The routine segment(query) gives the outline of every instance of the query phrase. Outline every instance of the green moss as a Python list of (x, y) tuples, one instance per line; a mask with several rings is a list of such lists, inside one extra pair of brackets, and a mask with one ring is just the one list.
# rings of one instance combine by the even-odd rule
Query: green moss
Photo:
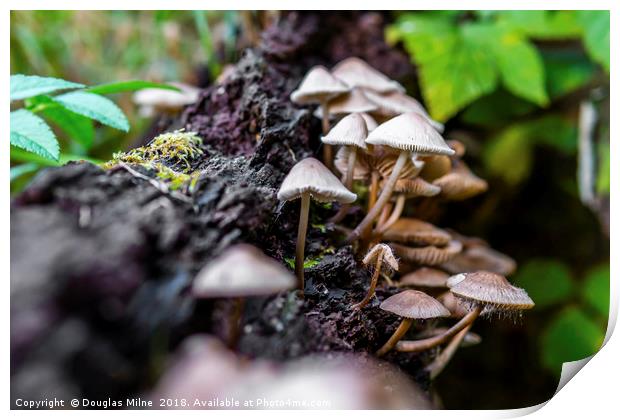
[(166, 182), (171, 190), (179, 189), (188, 183), (193, 184), (197, 178), (197, 173), (191, 171), (190, 160), (204, 153), (201, 149), (202, 139), (193, 132), (186, 132), (182, 129), (173, 132), (161, 134), (153, 139), (148, 145), (133, 149), (127, 152), (119, 152), (114, 154), (111, 160), (100, 165), (105, 169), (110, 169), (121, 163), (133, 165), (141, 165), (146, 168), (154, 171), (157, 178)]
[[(307, 257), (304, 261), (304, 269), (308, 269), (313, 267), (319, 264), (326, 255), (335, 253), (335, 247), (327, 247), (322, 253), (317, 256), (311, 257)], [(294, 270), (295, 262), (295, 258), (285, 258), (285, 261), (290, 268)]]

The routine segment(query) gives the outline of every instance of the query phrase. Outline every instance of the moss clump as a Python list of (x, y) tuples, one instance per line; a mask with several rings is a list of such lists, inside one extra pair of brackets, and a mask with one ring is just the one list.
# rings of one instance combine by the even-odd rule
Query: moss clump
[(139, 165), (154, 171), (157, 178), (168, 183), (170, 189), (175, 190), (180, 188), (195, 178), (196, 173), (191, 171), (190, 160), (204, 153), (201, 149), (202, 139), (193, 132), (186, 132), (182, 129), (173, 132), (161, 134), (153, 139), (148, 145), (137, 148), (127, 152), (119, 152), (114, 154), (111, 160), (102, 164), (103, 169), (110, 169), (121, 163)]

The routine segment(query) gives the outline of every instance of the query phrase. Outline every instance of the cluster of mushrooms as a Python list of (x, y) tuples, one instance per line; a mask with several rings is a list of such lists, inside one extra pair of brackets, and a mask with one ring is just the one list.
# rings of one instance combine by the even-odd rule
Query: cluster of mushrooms
[[(419, 352), (446, 345), (427, 368), (432, 379), (443, 369), (459, 346), (480, 340), (469, 329), (480, 314), (516, 314), (535, 305), (524, 290), (511, 285), (506, 279), (517, 267), (512, 259), (490, 248), (486, 242), (435, 226), (421, 219), (402, 216), (410, 202), (428, 208), (447, 200), (463, 200), (486, 191), (487, 183), (472, 172), (461, 159), (466, 147), (457, 140), (443, 140), (443, 126), (432, 119), (420, 103), (406, 94), (403, 87), (358, 58), (348, 58), (329, 70), (321, 66), (312, 67), (290, 98), (299, 105), (319, 105), (314, 115), (322, 120), (323, 162), (313, 158), (302, 159), (292, 168), (278, 191), (278, 199), (283, 202), (301, 199), (295, 262), (295, 277), (280, 264), (249, 245), (237, 245), (204, 268), (194, 280), (194, 295), (203, 298), (235, 298), (230, 337), (234, 344), (244, 297), (273, 293), (297, 287), (303, 297), (305, 246), (311, 200), (341, 204), (329, 222), (346, 234), (345, 243), (352, 245), (362, 264), (372, 268), (372, 274), (365, 297), (351, 308), (361, 312), (376, 298), (375, 291), (381, 279), (403, 290), (380, 302), (379, 308), (402, 318), (401, 323), (384, 345), (376, 350), (377, 357), (392, 351)], [(451, 326), (424, 331), (422, 336), (404, 339), (413, 323), (439, 318), (457, 319)], [(347, 227), (345, 222), (353, 213), (353, 206), (365, 208), (365, 216), (354, 228)], [(397, 282), (390, 277), (398, 272)]]

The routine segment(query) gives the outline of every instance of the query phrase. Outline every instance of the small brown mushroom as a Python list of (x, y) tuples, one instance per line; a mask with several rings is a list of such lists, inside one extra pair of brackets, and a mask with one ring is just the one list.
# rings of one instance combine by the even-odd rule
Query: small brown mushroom
[(431, 245), (439, 247), (448, 245), (452, 238), (448, 232), (420, 219), (410, 218), (401, 218), (383, 233), (383, 239), (390, 241), (394, 241), (406, 244), (425, 245)]
[(347, 238), (350, 243), (358, 238), (367, 231), (390, 199), (395, 185), (411, 153), (427, 153), (451, 155), (455, 153), (445, 143), (441, 136), (421, 115), (414, 113), (407, 113), (394, 118), (382, 124), (370, 133), (365, 143), (382, 146), (393, 149), (399, 153), (398, 158), (393, 168), (392, 172), (375, 204), (362, 221)]
[(311, 198), (321, 202), (353, 203), (358, 196), (346, 189), (338, 179), (320, 162), (313, 158), (306, 158), (295, 165), (284, 180), (278, 192), (278, 200), (283, 201), (290, 201), (301, 197), (301, 206), (296, 249), (295, 270), (299, 282), (299, 286), (303, 294), (304, 286), (304, 273), (303, 269), (305, 249), (305, 241), (308, 222), (308, 216)]
[(340, 62), (333, 67), (332, 72), (333, 75), (344, 82), (348, 86), (352, 88), (356, 87), (384, 93), (396, 91), (405, 92), (404, 87), (377, 70), (364, 61), (356, 57), (350, 57)]
[(412, 290), (405, 290), (384, 300), (380, 307), (381, 309), (395, 314), (403, 318), (399, 326), (390, 338), (376, 353), (377, 356), (381, 356), (391, 350), (406, 333), (411, 326), (414, 319), (420, 319), (424, 320), (450, 316), (449, 311), (435, 299), (420, 291)]
[(456, 273), (469, 272), (479, 270), (483, 270), (497, 273), (507, 277), (516, 271), (516, 262), (508, 256), (492, 249), (485, 245), (478, 245), (474, 246), (465, 244), (463, 251), (452, 259), (442, 264), (442, 268), (451, 273)]
[(428, 267), (422, 267), (401, 277), (400, 281), (398, 283), (398, 287), (430, 288), (435, 288), (444, 289), (448, 287), (446, 283), (449, 277), (449, 275), (443, 271)]
[(351, 307), (358, 310), (361, 309), (367, 305), (375, 294), (375, 290), (378, 282), (379, 275), (385, 264), (389, 270), (396, 271), (398, 270), (398, 263), (391, 250), (390, 247), (384, 244), (377, 244), (366, 255), (363, 260), (363, 264), (366, 266), (373, 264), (375, 265), (369, 288), (367, 293), (363, 300)]
[(446, 246), (439, 247), (431, 245), (413, 248), (394, 243), (389, 244), (392, 248), (398, 257), (408, 262), (426, 265), (436, 266), (450, 260), (461, 251), (462, 247), (461, 243), (452, 239)]
[(434, 180), (433, 184), (441, 188), (441, 197), (445, 198), (449, 200), (458, 201), (467, 199), (484, 192), (488, 189), (488, 183), (484, 180), (476, 176), (463, 162), (459, 162), (455, 168), (449, 173), (441, 177)]

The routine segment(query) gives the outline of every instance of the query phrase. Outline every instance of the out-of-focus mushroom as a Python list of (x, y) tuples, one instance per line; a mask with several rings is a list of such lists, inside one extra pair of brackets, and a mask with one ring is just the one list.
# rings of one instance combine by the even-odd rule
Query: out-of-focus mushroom
[(364, 61), (356, 57), (351, 57), (341, 61), (332, 68), (332, 74), (350, 87), (355, 88), (355, 87), (384, 93), (396, 91), (405, 92), (404, 87), (377, 70)]
[(463, 318), (469, 312), (467, 306), (465, 305), (449, 291), (443, 293), (437, 297), (437, 300), (441, 302), (451, 313), (451, 318)]
[(463, 162), (458, 162), (457, 166), (449, 173), (441, 177), (434, 180), (433, 184), (441, 188), (441, 192), (440, 196), (449, 200), (458, 201), (467, 199), (484, 192), (488, 189), (488, 183), (474, 174)]
[[(482, 341), (482, 337), (474, 332), (468, 331), (460, 345), (462, 348), (471, 347), (480, 344)], [(433, 328), (424, 330), (415, 336), (415, 339), (422, 339), (436, 336), (444, 333), (449, 329), (446, 327), (437, 327)]]
[(320, 202), (328, 202), (353, 203), (358, 196), (346, 189), (338, 179), (320, 162), (313, 158), (306, 158), (295, 165), (285, 178), (278, 192), (278, 200), (283, 201), (290, 201), (301, 197), (301, 206), (296, 251), (295, 270), (302, 293), (304, 289), (304, 267), (305, 241), (308, 222), (308, 216), (311, 198)]
[(451, 273), (457, 273), (470, 272), (479, 270), (483, 270), (497, 273), (507, 277), (516, 271), (516, 262), (508, 256), (492, 249), (485, 245), (469, 245), (465, 244), (463, 251), (447, 262), (442, 264), (441, 268)]
[(426, 180), (431, 182), (447, 174), (451, 171), (452, 165), (450, 157), (443, 155), (430, 155), (428, 156), (422, 156), (420, 157), (425, 163), (420, 173), (420, 177)]
[(447, 282), (449, 275), (443, 271), (428, 267), (422, 267), (401, 277), (400, 281), (397, 283), (398, 287), (411, 287), (418, 288), (443, 289), (447, 288)]
[(391, 250), (390, 247), (384, 244), (377, 244), (366, 255), (363, 260), (363, 265), (368, 266), (374, 263), (374, 270), (368, 291), (364, 299), (351, 307), (354, 309), (361, 309), (367, 305), (374, 295), (378, 281), (379, 275), (384, 267), (389, 271), (398, 271), (398, 263)]
[(366, 123), (368, 133), (374, 130), (378, 125), (378, 124), (374, 118), (370, 115), (369, 114), (364, 112), (365, 113), (360, 113), (360, 114), (364, 119)]
[(198, 98), (200, 92), (199, 88), (187, 84), (176, 82), (171, 82), (167, 84), (177, 87), (179, 91), (169, 90), (171, 89), (148, 88), (140, 90), (134, 93), (133, 98), (133, 102), (139, 106), (139, 112), (142, 117), (151, 117), (160, 112), (173, 115), (181, 111), (187, 105), (194, 103)]
[(390, 241), (394, 241), (405, 244), (426, 245), (432, 245), (438, 247), (447, 246), (452, 239), (448, 232), (420, 219), (408, 218), (401, 218), (383, 233), (383, 239)]
[(451, 155), (455, 153), (447, 145), (439, 133), (421, 115), (414, 113), (403, 114), (384, 123), (371, 132), (366, 140), (368, 144), (383, 146), (387, 148), (395, 149), (399, 154), (391, 174), (375, 204), (362, 221), (347, 238), (349, 242), (356, 240), (361, 234), (371, 228), (374, 221), (380, 214), (383, 208), (390, 199), (395, 185), (411, 153), (425, 153)]
[(424, 265), (428, 265), (435, 266), (443, 263), (451, 259), (461, 251), (462, 247), (461, 243), (452, 239), (447, 245), (440, 247), (431, 245), (413, 248), (391, 242), (389, 244), (392, 248), (397, 256), (408, 262)]
[(354, 113), (367, 113), (376, 109), (377, 105), (370, 101), (364, 92), (364, 91), (358, 88), (353, 88), (352, 90), (331, 100), (325, 108), (318, 109), (314, 115), (323, 119), (333, 116), (337, 117)]
[(409, 112), (414, 112), (419, 114), (426, 118), (431, 125), (440, 133), (444, 131), (444, 125), (432, 119), (420, 102), (402, 92), (396, 91), (382, 94), (369, 90), (365, 92), (369, 99), (378, 105), (378, 109), (372, 112), (379, 118), (385, 120)]
[(198, 298), (235, 298), (234, 310), (230, 322), (229, 343), (233, 348), (236, 343), (239, 330), (239, 322), (242, 317), (244, 298), (252, 296), (268, 295), (295, 288), (295, 277), (275, 260), (266, 256), (256, 247), (245, 244), (233, 246), (225, 250), (223, 254), (214, 259), (202, 268), (194, 279), (192, 286), (192, 295)]
[(465, 155), (466, 149), (465, 145), (460, 141), (452, 139), (450, 140), (446, 140), (446, 142), (449, 146), (449, 147), (455, 151), (455, 153), (454, 157), (458, 158), (462, 158)]
[(381, 309), (395, 314), (403, 318), (399, 326), (390, 338), (376, 353), (377, 356), (381, 356), (391, 350), (406, 333), (411, 326), (414, 319), (423, 320), (450, 316), (449, 311), (435, 299), (420, 291), (412, 290), (406, 290), (390, 297), (381, 303)]

